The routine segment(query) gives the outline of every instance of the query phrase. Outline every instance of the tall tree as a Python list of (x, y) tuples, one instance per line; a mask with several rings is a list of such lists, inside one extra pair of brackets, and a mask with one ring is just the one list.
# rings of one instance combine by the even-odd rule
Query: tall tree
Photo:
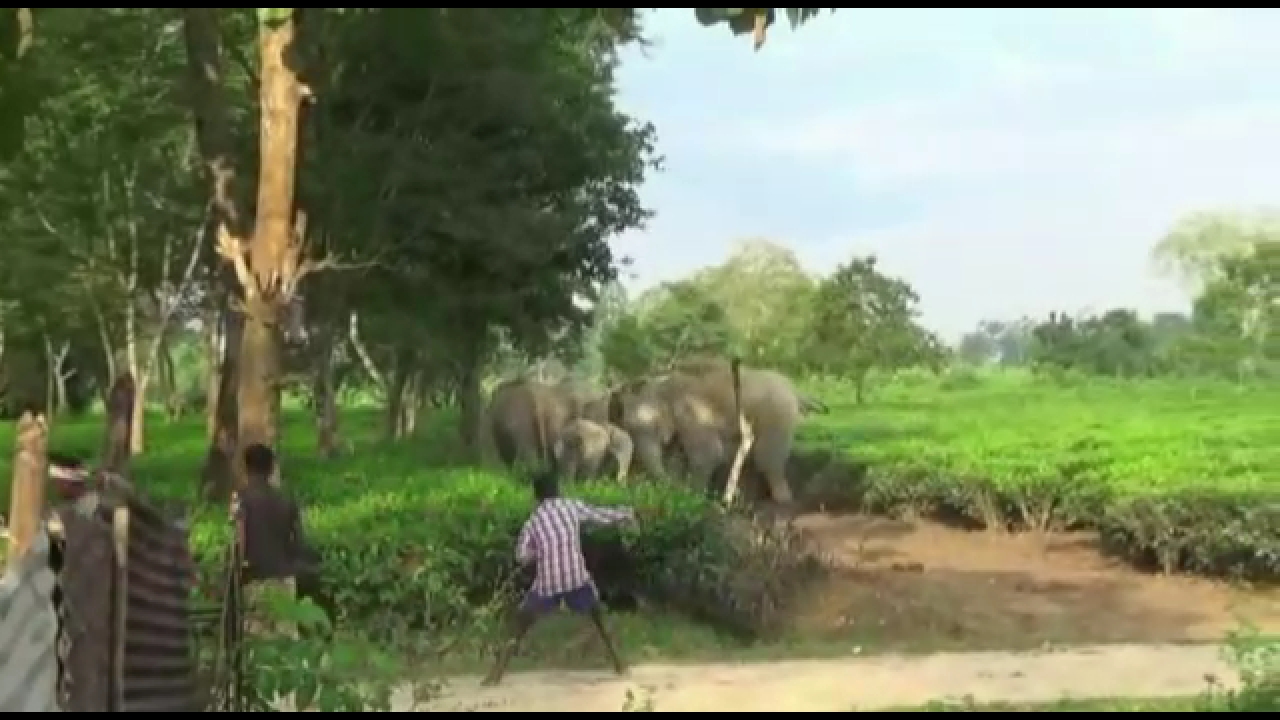
[(1152, 250), (1152, 260), (1158, 270), (1176, 279), (1193, 292), (1198, 292), (1218, 277), (1223, 259), (1249, 252), (1255, 246), (1261, 243), (1280, 241), (1280, 217), (1272, 213), (1245, 213), (1201, 212), (1189, 215), (1179, 220), (1170, 232), (1161, 239)]
[(907, 366), (929, 358), (939, 350), (937, 340), (916, 324), (918, 299), (914, 290), (903, 280), (885, 275), (878, 269), (876, 258), (871, 256), (851, 260), (822, 282), (814, 295), (810, 328), (806, 338), (804, 356), (810, 369), (840, 375), (854, 381), (858, 403), (864, 399), (868, 377), (873, 368), (890, 369)]

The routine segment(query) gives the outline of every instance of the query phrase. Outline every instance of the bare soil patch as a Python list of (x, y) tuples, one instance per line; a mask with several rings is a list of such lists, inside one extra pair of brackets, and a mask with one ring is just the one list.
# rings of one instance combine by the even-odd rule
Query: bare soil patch
[(1239, 588), (1223, 581), (1144, 573), (1099, 553), (1095, 536), (1085, 533), (1034, 535), (961, 530), (929, 522), (846, 515), (811, 514), (798, 517), (796, 524), (812, 534), (836, 567), (833, 577), (802, 603), (796, 628), (806, 635), (830, 632), (868, 639), (876, 648), (925, 649), (952, 647), (970, 649), (1004, 649), (1096, 643), (1217, 641), (1246, 622), (1268, 632), (1280, 631), (1280, 591)]

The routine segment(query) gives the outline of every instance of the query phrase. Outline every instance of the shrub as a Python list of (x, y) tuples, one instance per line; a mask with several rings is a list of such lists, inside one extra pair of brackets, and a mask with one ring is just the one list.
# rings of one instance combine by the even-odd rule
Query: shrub
[(1215, 684), (1202, 698), (1202, 711), (1248, 712), (1271, 712), (1280, 710), (1280, 639), (1262, 636), (1251, 628), (1231, 636), (1226, 653), (1228, 661), (1240, 675), (1240, 688), (1225, 690)]
[[(357, 626), (387, 638), (408, 630), (433, 631), (481, 625), (525, 589), (531, 577), (514, 560), (515, 537), (534, 506), (529, 489), (505, 477), (476, 470), (440, 468), (403, 474), (383, 470), (374, 480), (336, 474), (300, 485), (311, 540), (323, 557), (323, 584), (342, 625)], [(639, 598), (659, 608), (681, 612), (746, 638), (777, 629), (790, 599), (817, 570), (793, 530), (721, 511), (698, 494), (666, 484), (617, 485), (590, 484), (566, 488), (566, 493), (600, 504), (623, 504), (635, 507), (644, 519), (635, 527), (593, 528), (584, 535), (584, 550), (604, 601), (622, 605)], [(209, 512), (198, 523), (192, 540), (198, 555), (210, 569), (219, 562), (227, 535), (226, 521)]]

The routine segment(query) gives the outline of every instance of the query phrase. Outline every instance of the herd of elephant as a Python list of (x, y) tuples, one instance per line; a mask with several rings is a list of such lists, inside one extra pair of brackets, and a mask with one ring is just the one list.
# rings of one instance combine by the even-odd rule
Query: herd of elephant
[(582, 478), (598, 476), (607, 456), (616, 461), (618, 478), (625, 482), (634, 456), (645, 475), (663, 477), (680, 465), (693, 479), (711, 486), (716, 472), (729, 462), (736, 450), (739, 408), (754, 437), (747, 459), (766, 484), (770, 498), (778, 504), (791, 504), (793, 495), (785, 473), (797, 426), (804, 414), (827, 411), (821, 403), (798, 393), (789, 377), (773, 370), (735, 366), (722, 358), (689, 360), (668, 371), (635, 380), (603, 392), (569, 381), (552, 384), (525, 377), (504, 381), (492, 392), (488, 412), (494, 446), (505, 465), (555, 466), (564, 477)]

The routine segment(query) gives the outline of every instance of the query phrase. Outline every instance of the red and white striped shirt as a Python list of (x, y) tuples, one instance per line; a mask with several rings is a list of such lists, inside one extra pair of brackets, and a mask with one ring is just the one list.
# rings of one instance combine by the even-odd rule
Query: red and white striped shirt
[(536, 576), (531, 590), (539, 595), (548, 596), (571, 591), (593, 582), (586, 565), (581, 545), (580, 532), (582, 524), (606, 525), (634, 519), (633, 510), (624, 507), (612, 508), (591, 506), (579, 500), (559, 497), (541, 501), (522, 529), (518, 539), (516, 553), (521, 562), (536, 562)]

